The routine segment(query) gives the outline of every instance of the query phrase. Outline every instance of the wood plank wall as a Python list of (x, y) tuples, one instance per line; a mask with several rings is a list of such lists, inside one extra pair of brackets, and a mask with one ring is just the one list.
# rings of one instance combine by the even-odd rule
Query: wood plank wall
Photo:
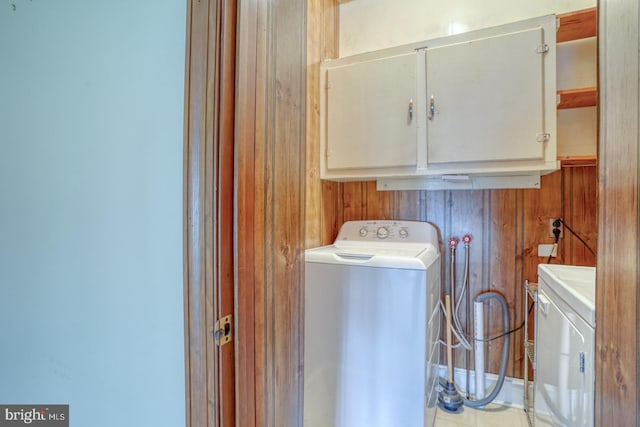
[(600, 98), (599, 173), (600, 179), (599, 228), (600, 232), (596, 295), (596, 376), (595, 397), (596, 403), (595, 426), (640, 426), (640, 311), (639, 221), (640, 137), (640, 56), (640, 6), (637, 0), (604, 1), (599, 1), (599, 84)]
[(336, 58), (338, 54), (338, 22), (339, 18), (336, 0), (307, 0), (307, 83), (306, 142), (306, 211), (309, 216), (306, 221), (305, 236), (305, 244), (307, 248), (321, 245), (331, 241), (335, 236), (342, 222), (342, 203), (341, 194), (342, 186), (338, 183), (320, 180), (320, 151), (319, 147), (320, 99), (320, 62), (324, 59)]
[(236, 224), (237, 236), (236, 255), (237, 263), (236, 278), (237, 306), (238, 389), (237, 418), (239, 426), (277, 427), (302, 425), (302, 302), (305, 196), (306, 27), (306, 3), (298, 0), (276, 0), (267, 2), (256, 0), (239, 0), (236, 121)]
[[(564, 169), (542, 177), (542, 188), (538, 190), (409, 191), (383, 192), (376, 191), (375, 182), (354, 182), (339, 184), (342, 211), (323, 212), (324, 217), (341, 218), (345, 221), (368, 219), (390, 219), (427, 221), (437, 226), (445, 246), (449, 237), (470, 234), (473, 240), (469, 249), (470, 265), (470, 292), (472, 296), (489, 289), (496, 290), (504, 295), (509, 305), (511, 328), (521, 325), (524, 319), (524, 302), (523, 287), (524, 279), (537, 283), (537, 265), (548, 260), (537, 256), (537, 244), (553, 243), (553, 238), (549, 236), (549, 218), (562, 217), (595, 251), (597, 239), (596, 214), (596, 198), (597, 184), (595, 167), (576, 167)], [(595, 257), (574, 237), (565, 230), (565, 237), (560, 240), (558, 257), (553, 259), (552, 263), (595, 266)], [(523, 330), (512, 335), (507, 375), (522, 378), (523, 348)], [(491, 301), (488, 312), (486, 329), (491, 336), (501, 333), (502, 323), (500, 308)], [(502, 339), (488, 343), (488, 371), (498, 372)], [(458, 295), (461, 289), (465, 250), (461, 244), (457, 250), (456, 275)], [(444, 275), (448, 289), (450, 273), (450, 250), (443, 245)], [(460, 311), (462, 324), (466, 323), (466, 305), (463, 301)], [(457, 365), (461, 366), (464, 359), (463, 352), (458, 350), (456, 357)], [(308, 211), (307, 221), (318, 221), (313, 211)]]

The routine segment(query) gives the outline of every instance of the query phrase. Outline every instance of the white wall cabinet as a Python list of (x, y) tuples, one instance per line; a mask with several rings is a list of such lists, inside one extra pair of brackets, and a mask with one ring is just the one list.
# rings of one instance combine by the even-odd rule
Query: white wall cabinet
[(403, 54), (355, 62), (347, 65), (328, 68), (325, 73), (327, 98), (326, 115), (326, 166), (329, 171), (338, 171), (360, 169), (383, 170), (387, 168), (415, 167), (417, 160), (416, 154), (417, 104), (417, 71), (416, 55), (414, 51)]
[(487, 176), (524, 175), (533, 177), (525, 186), (539, 186), (539, 174), (557, 170), (556, 148), (555, 16), (549, 16), (325, 62), (321, 65), (321, 178), (335, 180), (382, 179), (389, 188), (408, 179), (415, 179), (408, 187), (419, 188), (439, 176), (459, 187), (474, 187), (474, 179)]
[(544, 119), (543, 37), (541, 28), (533, 28), (521, 32), (506, 34), (460, 43), (456, 43), (426, 49), (427, 93), (433, 106), (433, 114), (429, 115), (427, 146), (429, 164), (503, 160), (542, 159), (544, 153), (543, 134), (545, 134)]

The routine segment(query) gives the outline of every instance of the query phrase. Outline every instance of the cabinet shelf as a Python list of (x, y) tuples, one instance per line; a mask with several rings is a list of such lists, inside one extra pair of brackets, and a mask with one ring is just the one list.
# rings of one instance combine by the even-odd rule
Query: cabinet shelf
[[(597, 36), (597, 7), (590, 8), (557, 15), (557, 25), (556, 42), (560, 43), (583, 39)], [(597, 87), (584, 87), (557, 91), (557, 109), (559, 110), (580, 108), (597, 106)], [(596, 154), (591, 155), (575, 156), (557, 156), (562, 168), (570, 167), (591, 166), (596, 166)]]
[(592, 107), (597, 105), (597, 87), (587, 87), (585, 88), (570, 89), (564, 90), (559, 90), (557, 93), (557, 109), (566, 109), (588, 107)]
[(559, 24), (556, 36), (557, 43), (559, 43), (586, 38), (597, 36), (597, 7), (585, 9), (558, 15), (557, 17)]
[(592, 166), (596, 166), (596, 155), (585, 155), (583, 156), (558, 156), (558, 160), (560, 161), (562, 167), (575, 167)]

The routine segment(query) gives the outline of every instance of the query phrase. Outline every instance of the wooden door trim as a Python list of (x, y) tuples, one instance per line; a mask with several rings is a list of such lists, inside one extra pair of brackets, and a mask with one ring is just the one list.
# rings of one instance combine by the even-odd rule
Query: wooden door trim
[(187, 18), (185, 92), (184, 177), (184, 219), (184, 296), (185, 330), (186, 408), (186, 426), (234, 426), (235, 422), (234, 344), (216, 347), (213, 334), (216, 319), (234, 311), (233, 275), (233, 221), (235, 66), (236, 1), (187, 0)]
[(236, 411), (239, 415), (238, 426), (252, 427), (257, 425), (257, 385), (261, 383), (256, 378), (256, 351), (258, 347), (255, 341), (256, 315), (256, 281), (254, 267), (256, 263), (255, 246), (257, 239), (253, 231), (256, 218), (254, 199), (256, 193), (254, 175), (256, 161), (255, 156), (256, 127), (257, 67), (256, 53), (258, 40), (258, 0), (240, 0), (238, 10), (238, 42), (236, 106), (237, 110), (236, 131), (236, 168), (238, 178), (236, 184), (236, 250), (235, 257), (237, 262), (236, 266), (237, 330), (237, 359), (236, 363), (237, 381), (237, 390)]

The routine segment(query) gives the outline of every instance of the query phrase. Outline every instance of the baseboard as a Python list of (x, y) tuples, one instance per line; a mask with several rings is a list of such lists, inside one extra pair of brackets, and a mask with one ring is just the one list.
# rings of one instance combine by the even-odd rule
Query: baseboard
[[(504, 406), (523, 409), (524, 387), (524, 380), (517, 378), (505, 377), (502, 388), (496, 398), (492, 403)], [(461, 368), (454, 368), (454, 381), (459, 392), (464, 396), (466, 392), (467, 371)], [(485, 376), (485, 389), (487, 394), (490, 393), (498, 379), (498, 375), (486, 373)], [(475, 394), (475, 371), (471, 371), (469, 376), (470, 392), (471, 396)], [(439, 364), (438, 369), (438, 373), (441, 378), (447, 378), (447, 367)]]

